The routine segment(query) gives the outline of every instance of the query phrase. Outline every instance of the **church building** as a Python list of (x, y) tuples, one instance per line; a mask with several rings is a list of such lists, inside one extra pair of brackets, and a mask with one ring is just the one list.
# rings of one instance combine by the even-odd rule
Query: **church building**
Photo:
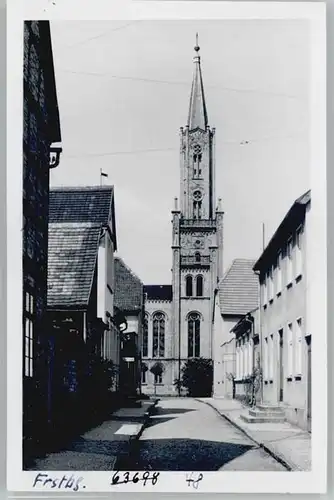
[(198, 43), (195, 48), (193, 80), (192, 85), (187, 126), (180, 128), (180, 199), (175, 198), (172, 214), (172, 250), (173, 256), (172, 285), (152, 285), (143, 287), (146, 296), (142, 356), (142, 392), (160, 395), (176, 395), (178, 392), (173, 382), (179, 379), (182, 367), (186, 359), (202, 357), (213, 360), (213, 324), (212, 311), (214, 310), (215, 290), (219, 281), (223, 276), (223, 215), (220, 198), (216, 204), (215, 155), (215, 129), (209, 126), (202, 76)]

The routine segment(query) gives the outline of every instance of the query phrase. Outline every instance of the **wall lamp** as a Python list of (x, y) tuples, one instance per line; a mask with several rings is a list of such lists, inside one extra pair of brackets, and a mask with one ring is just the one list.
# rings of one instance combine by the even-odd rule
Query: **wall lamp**
[(60, 155), (62, 152), (62, 146), (60, 142), (55, 142), (53, 143), (52, 143), (49, 149), (50, 156), (49, 165), (50, 169), (55, 168), (59, 165), (60, 159)]

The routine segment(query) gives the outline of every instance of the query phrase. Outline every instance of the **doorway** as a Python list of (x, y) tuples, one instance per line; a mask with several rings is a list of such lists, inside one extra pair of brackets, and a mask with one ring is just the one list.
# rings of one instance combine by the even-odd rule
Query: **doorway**
[(307, 337), (306, 336), (307, 350), (307, 428), (308, 432), (311, 432), (311, 419), (312, 421), (311, 414), (312, 414), (311, 407), (312, 409), (311, 402), (311, 392), (312, 380), (312, 376), (311, 347), (311, 335)]
[(279, 341), (279, 351), (278, 355), (279, 363), (278, 369), (279, 367), (278, 380), (278, 389), (279, 395), (278, 393), (279, 402), (283, 402), (283, 397), (284, 375), (284, 344), (283, 333), (283, 329), (280, 329), (278, 333), (279, 337), (278, 339)]

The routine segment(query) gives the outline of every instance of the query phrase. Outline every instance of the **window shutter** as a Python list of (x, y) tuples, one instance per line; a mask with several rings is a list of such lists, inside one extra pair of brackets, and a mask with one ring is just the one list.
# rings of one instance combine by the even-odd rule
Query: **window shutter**
[(296, 323), (296, 349), (295, 370), (295, 375), (297, 376), (301, 376), (302, 374), (302, 330), (301, 326), (302, 324), (302, 320), (298, 319)]
[(288, 371), (287, 375), (288, 377), (292, 377), (293, 371), (293, 337), (292, 324), (289, 324), (288, 327)]

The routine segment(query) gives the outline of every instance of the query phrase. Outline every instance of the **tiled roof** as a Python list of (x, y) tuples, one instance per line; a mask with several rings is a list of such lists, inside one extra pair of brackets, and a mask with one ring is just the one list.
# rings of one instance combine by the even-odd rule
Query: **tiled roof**
[(111, 221), (112, 216), (113, 186), (92, 186), (88, 187), (66, 187), (52, 188), (50, 191), (49, 214), (49, 223), (61, 222), (65, 223), (80, 222), (98, 223), (102, 225), (106, 224)]
[(129, 311), (141, 310), (143, 302), (143, 284), (140, 280), (124, 262), (120, 257), (116, 257), (114, 262), (115, 268), (115, 280), (114, 305), (124, 312)]
[(98, 251), (99, 239), (101, 231), (101, 226), (96, 224), (64, 223), (51, 224), (49, 226), (48, 274), (48, 307), (53, 308), (63, 308), (82, 307), (88, 304), (90, 296)]
[(273, 264), (273, 260), (276, 260), (278, 251), (285, 245), (289, 238), (303, 222), (305, 218), (305, 213), (307, 205), (311, 202), (311, 189), (295, 200), (291, 207), (278, 227), (261, 255), (254, 265), (254, 270), (264, 271)]
[(223, 278), (219, 285), (219, 298), (221, 314), (224, 315), (243, 315), (258, 307), (259, 293), (258, 276), (253, 272), (254, 260), (246, 259), (235, 259)]
[(147, 300), (160, 300), (171, 301), (172, 299), (172, 286), (170, 285), (148, 285), (144, 286), (144, 293), (147, 294)]

